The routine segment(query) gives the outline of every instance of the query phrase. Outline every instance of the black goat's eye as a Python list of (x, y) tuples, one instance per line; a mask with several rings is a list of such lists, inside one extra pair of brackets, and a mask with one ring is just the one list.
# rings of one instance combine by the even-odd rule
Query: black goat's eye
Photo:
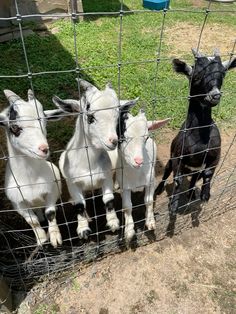
[(87, 117), (88, 124), (92, 124), (95, 120), (95, 118), (93, 114), (88, 114)]
[(17, 138), (19, 136), (22, 130), (22, 128), (15, 124), (14, 124), (10, 126), (10, 132), (16, 136)]

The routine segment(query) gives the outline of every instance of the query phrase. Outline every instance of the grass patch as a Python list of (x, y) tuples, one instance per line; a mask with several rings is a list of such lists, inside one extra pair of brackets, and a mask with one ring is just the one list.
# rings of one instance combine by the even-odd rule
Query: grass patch
[[(187, 79), (173, 72), (171, 64), (173, 46), (168, 40), (168, 29), (173, 29), (178, 22), (191, 23), (197, 26), (196, 34), (192, 34), (190, 45), (195, 46), (198, 40), (208, 2), (199, 0), (200, 5), (195, 6), (196, 1), (172, 1), (171, 6), (172, 11), (166, 13), (163, 42), (160, 49), (160, 35), (163, 19), (163, 12), (155, 12), (124, 14), (122, 21), (122, 32), (121, 49), (119, 55), (119, 41), (120, 19), (119, 15), (97, 15), (87, 16), (85, 20), (75, 25), (77, 42), (77, 48), (75, 54), (73, 24), (68, 20), (60, 20), (51, 25), (51, 29), (55, 27), (59, 28), (59, 32), (46, 36), (41, 36), (37, 34), (25, 38), (25, 43), (30, 71), (34, 73), (53, 71), (66, 71), (76, 69), (75, 59), (77, 54), (82, 76), (94, 82), (101, 88), (110, 80), (118, 92), (118, 62), (121, 61), (120, 78), (120, 95), (123, 99), (140, 97), (139, 107), (133, 110), (137, 111), (141, 107), (146, 109), (149, 118), (157, 118), (172, 117), (170, 127), (179, 127), (186, 114), (188, 90), (188, 84)], [(33, 76), (32, 82), (38, 99), (44, 104), (45, 108), (53, 108), (51, 99), (54, 94), (64, 97), (75, 97), (77, 86), (75, 79), (77, 73), (58, 73)], [(15, 40), (8, 43), (0, 44), (0, 75), (24, 75), (28, 72), (22, 47), (21, 40)], [(220, 107), (214, 109), (214, 115), (217, 121), (226, 121), (227, 125), (232, 124), (232, 117), (236, 115), (235, 78), (235, 72), (228, 73), (223, 89), (224, 95)], [(0, 90), (7, 88), (19, 93), (24, 99), (30, 86), (29, 78), (0, 78)], [(120, 8), (120, 1), (91, 1), (85, 0), (84, 5), (85, 12), (118, 12)], [(235, 14), (226, 12), (210, 12), (207, 21), (207, 26), (211, 27), (215, 23), (235, 29), (236, 23)], [(73, 132), (69, 125), (64, 125), (64, 130), (59, 129), (62, 124), (58, 123), (54, 126), (49, 127), (49, 135), (56, 136), (59, 143), (66, 143)], [(123, 7), (124, 11), (143, 9), (141, 1), (126, 0)], [(181, 44), (189, 40), (190, 34), (186, 33), (186, 37), (180, 39), (178, 57), (185, 58), (191, 62), (193, 58), (190, 52), (181, 51)], [(235, 10), (235, 5), (212, 4), (212, 10)], [(1, 92), (0, 102), (6, 106), (6, 100)], [(155, 62), (159, 49), (161, 60), (160, 64)], [(224, 38), (226, 43), (233, 39), (226, 34)]]

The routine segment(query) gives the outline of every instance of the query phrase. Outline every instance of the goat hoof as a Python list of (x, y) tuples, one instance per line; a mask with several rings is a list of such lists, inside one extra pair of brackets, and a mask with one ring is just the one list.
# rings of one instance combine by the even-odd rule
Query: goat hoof
[(150, 230), (155, 230), (156, 227), (155, 220), (154, 218), (150, 218), (152, 219), (147, 219), (146, 224), (147, 229)]
[(201, 193), (200, 197), (203, 202), (208, 202), (210, 198), (210, 193)]
[(107, 222), (107, 225), (110, 229), (113, 233), (114, 232), (118, 230), (119, 230), (119, 221), (117, 217), (116, 219), (110, 220), (108, 224)]
[(86, 228), (88, 229), (80, 230), (77, 229), (77, 232), (79, 239), (83, 239), (87, 240), (89, 237), (91, 233), (92, 232), (90, 228)]
[(57, 230), (49, 230), (50, 241), (53, 247), (56, 248), (57, 246), (62, 244), (62, 239), (59, 229)]
[(119, 219), (117, 217), (115, 210), (110, 210), (112, 211), (108, 211), (106, 215), (107, 225), (109, 229), (113, 232), (117, 231), (119, 228)]
[(135, 236), (135, 230), (130, 228), (131, 229), (125, 230), (125, 238), (129, 243)]

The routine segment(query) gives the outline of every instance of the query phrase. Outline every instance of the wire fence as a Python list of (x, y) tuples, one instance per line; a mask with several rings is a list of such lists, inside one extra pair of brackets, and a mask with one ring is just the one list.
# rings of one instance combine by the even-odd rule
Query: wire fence
[[(165, 38), (166, 24), (166, 17), (180, 12), (183, 16), (188, 13), (203, 15), (202, 24), (196, 37), (198, 38), (197, 49), (201, 49), (202, 36), (210, 14), (228, 13), (234, 16), (236, 12), (230, 8), (224, 7), (218, 9), (212, 8), (212, 1), (209, 1), (205, 10), (197, 8), (168, 8), (158, 11), (151, 11), (144, 9), (125, 9), (123, 1), (120, 1), (120, 10), (113, 12), (77, 12), (74, 5), (70, 3), (70, 14), (40, 14), (22, 15), (19, 9), (18, 1), (15, 0), (16, 15), (8, 18), (0, 17), (0, 21), (8, 20), (18, 24), (21, 44), (24, 57), (26, 69), (25, 73), (8, 75), (0, 73), (0, 80), (27, 79), (29, 87), (37, 97), (34, 78), (39, 77), (44, 78), (71, 73), (78, 78), (83, 74), (95, 69), (116, 69), (118, 86), (116, 91), (119, 99), (123, 99), (122, 85), (125, 68), (131, 66), (135, 67), (150, 64), (154, 65), (152, 86), (149, 91), (151, 95), (151, 117), (156, 120), (156, 112), (162, 102), (173, 102), (178, 99), (186, 103), (186, 113), (190, 96), (177, 91), (175, 96), (163, 95), (159, 87), (162, 78), (159, 72), (159, 68), (162, 63), (169, 62), (172, 58), (165, 55), (166, 48), (163, 46)], [(106, 215), (101, 193), (94, 188), (86, 196), (86, 206), (90, 220), (91, 235), (88, 241), (81, 240), (76, 232), (77, 224), (77, 216), (66, 191), (66, 181), (61, 177), (63, 188), (57, 203), (57, 216), (58, 224), (62, 237), (62, 245), (54, 249), (49, 242), (41, 246), (37, 246), (36, 240), (31, 228), (6, 199), (5, 195), (6, 189), (3, 184), (0, 188), (3, 202), (0, 213), (0, 268), (1, 276), (7, 279), (12, 290), (27, 290), (43, 275), (47, 275), (64, 271), (73, 267), (79, 262), (89, 262), (112, 252), (119, 252), (127, 246), (124, 237), (124, 216), (119, 188), (114, 190), (116, 212), (120, 222), (120, 228), (114, 235), (106, 226)], [(167, 189), (168, 196), (164, 193), (156, 198), (156, 206), (154, 210), (156, 222), (156, 229), (152, 232), (145, 229), (145, 205), (142, 192), (134, 193), (132, 197), (133, 211), (137, 239), (129, 245), (143, 245), (155, 241), (159, 241), (168, 236), (172, 236), (181, 232), (213, 217), (235, 208), (236, 174), (235, 169), (236, 135), (235, 130), (229, 130), (227, 136), (223, 137), (221, 159), (212, 181), (212, 195), (208, 204), (202, 204), (197, 189), (197, 198), (193, 200), (187, 196), (189, 191), (186, 183), (181, 193), (177, 219), (170, 221), (168, 208), (169, 198), (174, 194), (175, 188), (171, 183)], [(73, 31), (74, 53), (74, 67), (61, 70), (54, 70), (35, 72), (30, 63), (24, 36), (23, 25), (25, 21), (35, 19), (36, 20), (46, 18), (71, 19)], [(78, 44), (79, 38), (77, 31), (80, 16), (89, 18), (93, 17), (110, 16), (115, 17), (119, 23), (117, 39), (117, 63), (112, 63), (81, 66)], [(156, 49), (156, 57), (152, 59), (138, 60), (123, 60), (123, 46), (124, 20), (131, 14), (135, 16), (139, 14), (156, 14), (162, 16), (158, 43)], [(162, 129), (153, 137), (158, 143), (157, 181), (160, 182), (163, 166), (169, 159), (169, 145), (176, 132), (169, 129)], [(1, 160), (4, 170), (9, 160), (16, 158), (9, 154), (5, 144), (1, 141)], [(52, 160), (57, 164), (59, 156), (65, 149), (65, 145), (51, 152)], [(235, 55), (235, 39), (231, 50), (221, 57), (229, 60)], [(89, 160), (88, 145), (77, 148), (78, 154), (86, 152), (85, 157)], [(35, 212), (43, 207), (31, 205), (27, 208)], [(51, 167), (58, 190), (60, 191), (54, 168)], [(224, 89), (224, 95), (233, 95), (233, 91)], [(16, 183), (19, 190), (27, 186)], [(66, 113), (66, 117), (78, 115), (73, 113)], [(47, 230), (47, 223), (43, 223), (43, 228)], [(14, 178), (14, 169), (9, 170)], [(23, 191), (21, 192), (22, 200), (25, 200)], [(31, 187), (39, 184), (31, 182)], [(91, 181), (94, 174), (90, 171)], [(203, 151), (207, 154), (211, 148)], [(38, 112), (38, 120), (42, 119)], [(184, 128), (183, 133), (190, 129)], [(78, 93), (80, 96), (80, 90), (78, 85)], [(122, 172), (126, 170), (122, 165)], [(192, 174), (199, 172), (195, 170)], [(160, 152), (164, 152), (163, 157)]]

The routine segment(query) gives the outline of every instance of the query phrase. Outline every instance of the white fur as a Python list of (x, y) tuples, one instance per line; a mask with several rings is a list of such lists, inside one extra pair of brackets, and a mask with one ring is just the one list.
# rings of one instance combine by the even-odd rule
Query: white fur
[[(56, 210), (55, 204), (61, 193), (61, 186), (59, 169), (53, 164), (45, 160), (49, 153), (45, 154), (39, 150), (39, 146), (43, 144), (47, 146), (46, 133), (46, 112), (43, 112), (42, 106), (33, 96), (32, 92), (29, 90), (28, 95), (29, 99), (28, 103), (24, 101), (11, 91), (6, 90), (5, 94), (11, 105), (9, 108), (0, 114), (1, 125), (5, 127), (6, 131), (9, 157), (6, 168), (5, 179), (5, 183), (6, 195), (13, 205), (15, 210), (24, 217), (27, 222), (32, 228), (35, 234), (38, 245), (42, 245), (47, 239), (46, 233), (40, 224), (37, 211), (41, 217), (41, 208), (36, 207), (46, 207), (46, 211), (55, 212)], [(51, 243), (54, 247), (62, 243), (61, 235), (55, 217), (49, 224), (49, 236)], [(17, 125), (22, 128), (21, 134), (17, 137), (8, 130), (12, 123)], [(12, 106), (17, 113), (17, 117), (15, 121), (9, 122), (9, 113)], [(45, 118), (39, 122), (38, 117)]]
[[(60, 155), (59, 165), (61, 172), (67, 183), (68, 188), (73, 204), (81, 203), (86, 207), (84, 193), (98, 189), (102, 189), (103, 199), (104, 204), (114, 199), (113, 192), (113, 188), (111, 164), (107, 151), (115, 148), (118, 140), (116, 132), (116, 128), (118, 116), (118, 100), (115, 92), (111, 87), (107, 85), (105, 90), (101, 91), (84, 80), (89, 86), (81, 100), (77, 102), (77, 107), (75, 99), (70, 101), (75, 110), (84, 112), (78, 116), (76, 123), (75, 132), (67, 145), (66, 150)], [(78, 223), (77, 232), (80, 238), (87, 238), (87, 231), (90, 232), (89, 225), (86, 216), (78, 215)], [(113, 232), (119, 228), (119, 222), (114, 209), (106, 212), (107, 225)], [(88, 113), (93, 114), (95, 118), (95, 122), (89, 124), (87, 119)], [(62, 100), (54, 97), (53, 102), (63, 109)], [(111, 144), (110, 138), (116, 139), (116, 145)], [(68, 104), (70, 100), (63, 101)], [(89, 110), (86, 109), (89, 102)]]
[[(131, 192), (134, 191), (145, 190), (144, 202), (146, 207), (146, 219), (145, 224), (149, 231), (155, 229), (155, 222), (153, 210), (153, 196), (155, 188), (155, 174), (156, 152), (156, 144), (148, 135), (149, 130), (155, 130), (159, 125), (159, 121), (147, 121), (146, 117), (144, 112), (140, 112), (137, 116), (133, 116), (129, 113), (126, 122), (126, 130), (124, 134), (125, 140), (118, 149), (118, 157), (115, 163), (116, 157), (115, 152), (110, 156), (112, 163), (116, 169), (116, 178), (121, 189), (122, 199), (122, 207), (125, 213), (125, 237), (128, 241), (132, 239), (135, 234), (134, 228), (134, 224), (132, 216), (132, 211)], [(142, 158), (143, 162), (140, 166), (135, 162), (135, 158)]]

